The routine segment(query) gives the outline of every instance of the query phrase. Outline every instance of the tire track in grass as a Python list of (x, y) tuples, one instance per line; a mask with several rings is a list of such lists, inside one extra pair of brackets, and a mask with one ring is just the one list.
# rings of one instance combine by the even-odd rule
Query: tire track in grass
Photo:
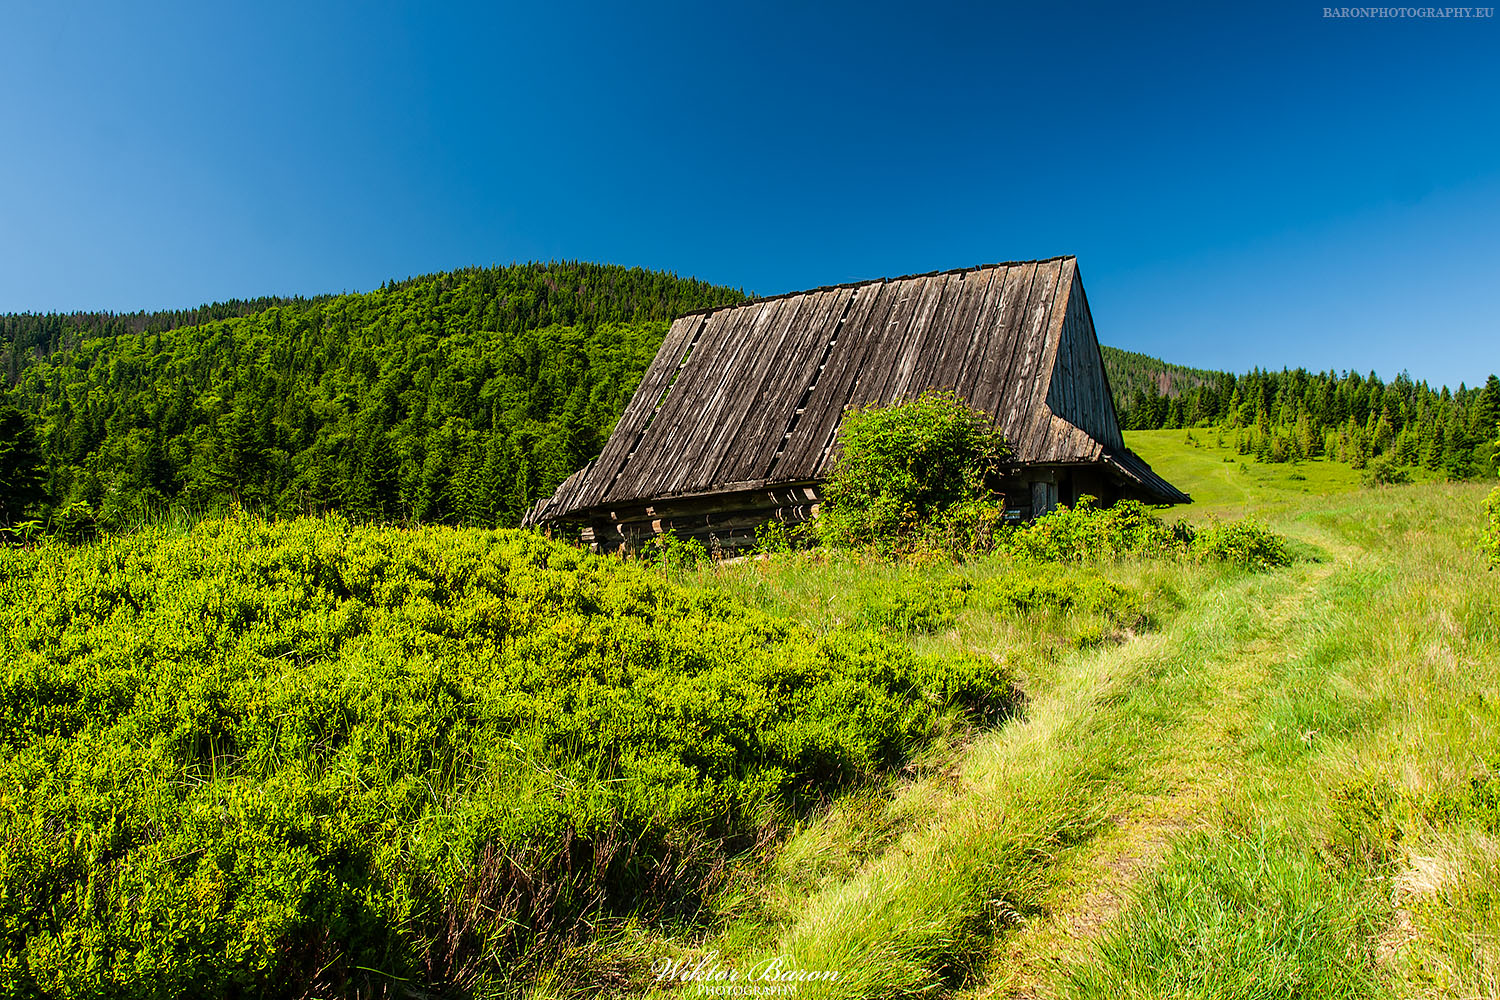
[(1136, 887), (1158, 867), (1185, 834), (1212, 824), (1211, 812), (1243, 776), (1238, 770), (1243, 715), (1272, 677), (1274, 661), (1288, 654), (1280, 644), (1297, 622), (1317, 613), (1319, 587), (1338, 569), (1332, 561), (1293, 568), (1300, 579), (1265, 612), (1253, 634), (1243, 643), (1221, 650), (1204, 660), (1214, 694), (1176, 746), (1187, 753), (1171, 762), (1177, 785), (1165, 795), (1140, 797), (1112, 819), (1115, 828), (1101, 837), (1068, 866), (1055, 885), (1042, 912), (1007, 934), (999, 935), (983, 983), (960, 994), (975, 1000), (1004, 997), (1035, 1000), (1055, 996), (1055, 984), (1065, 977), (1067, 968), (1087, 953), (1095, 939), (1116, 921)]
[[(895, 996), (953, 992), (980, 977), (1007, 949), (1040, 926), (1049, 912), (1064, 911), (1070, 884), (1081, 901), (1080, 886), (1100, 887), (1099, 864), (1112, 865), (1124, 888), (1155, 860), (1157, 840), (1164, 850), (1177, 836), (1171, 822), (1147, 821), (1146, 802), (1169, 803), (1160, 816), (1193, 815), (1207, 768), (1215, 785), (1229, 779), (1220, 742), (1206, 735), (1241, 682), (1226, 684), (1251, 642), (1274, 633), (1277, 614), (1292, 616), (1324, 569), (1301, 566), (1287, 572), (1229, 577), (1194, 595), (1164, 630), (1116, 648), (1076, 654), (1060, 666), (1055, 687), (1032, 703), (1026, 716), (977, 741), (966, 756), (958, 786), (921, 781), (906, 792), (916, 819), (890, 846), (856, 873), (804, 899), (773, 952), (793, 968), (839, 971), (836, 983), (801, 983), (797, 996)], [(1087, 925), (1090, 910), (1103, 922), (1118, 906), (1117, 893), (1102, 892), (1088, 908), (1075, 902), (1077, 926)]]
[[(1023, 928), (999, 944), (986, 981), (968, 996), (1042, 998), (1073, 995), (1072, 970), (1095, 955), (1094, 942), (1110, 931), (1185, 837), (1195, 833), (1208, 844), (1243, 842), (1246, 819), (1276, 828), (1284, 821), (1298, 824), (1282, 814), (1289, 783), (1306, 783), (1309, 759), (1275, 760), (1253, 749), (1266, 739), (1260, 727), (1269, 708), (1308, 660), (1318, 658), (1322, 637), (1342, 619), (1357, 614), (1371, 595), (1359, 596), (1380, 564), (1369, 552), (1308, 525), (1299, 534), (1332, 555), (1324, 561), (1298, 568), (1298, 584), (1271, 607), (1257, 636), (1206, 661), (1221, 691), (1186, 743), (1202, 750), (1183, 759), (1197, 761), (1184, 772), (1193, 776), (1166, 804), (1143, 800), (1140, 814), (1128, 818), (1116, 838), (1102, 838), (1088, 858), (1059, 884), (1055, 908), (1042, 925)], [(1377, 988), (1356, 968), (1339, 988)], [(1341, 660), (1318, 664), (1328, 678), (1336, 678)], [(1288, 863), (1299, 864), (1302, 848), (1283, 845)], [(1297, 959), (1268, 950), (1267, 961), (1286, 963)], [(1317, 732), (1296, 734), (1311, 749)], [(1180, 854), (1172, 864), (1182, 867)]]

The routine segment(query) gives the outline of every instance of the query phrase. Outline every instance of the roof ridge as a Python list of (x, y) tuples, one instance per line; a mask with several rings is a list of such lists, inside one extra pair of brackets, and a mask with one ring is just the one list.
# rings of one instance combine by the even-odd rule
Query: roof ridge
[(785, 292), (767, 296), (756, 296), (737, 304), (707, 307), (680, 314), (676, 319), (711, 314), (720, 311), (737, 309), (785, 298), (850, 288), (856, 288), (905, 280), (979, 271), (1028, 264), (1039, 264), (1076, 258), (1076, 254), (1064, 254), (1045, 258), (1007, 261), (888, 277), (881, 277), (827, 285), (814, 288)]

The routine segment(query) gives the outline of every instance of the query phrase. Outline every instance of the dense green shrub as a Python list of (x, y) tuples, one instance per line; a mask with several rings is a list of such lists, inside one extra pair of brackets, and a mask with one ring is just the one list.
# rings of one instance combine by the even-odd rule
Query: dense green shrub
[(920, 544), (928, 549), (957, 556), (988, 552), (1002, 546), (1012, 528), (1004, 520), (1004, 505), (1003, 498), (984, 495), (961, 501), (934, 515), (920, 533)]
[(972, 653), (967, 653), (942, 663), (940, 668), (929, 676), (928, 683), (935, 695), (946, 701), (962, 705), (986, 721), (995, 721), (1011, 714), (1022, 696), (1013, 673), (1009, 667), (991, 657)]
[(1075, 507), (1061, 507), (1004, 536), (1004, 546), (1017, 555), (1031, 560), (1068, 562), (1102, 558), (1131, 557), (1186, 556), (1261, 570), (1288, 565), (1292, 557), (1284, 539), (1253, 519), (1216, 523), (1196, 531), (1182, 521), (1169, 525), (1142, 503), (1126, 499), (1106, 508), (1098, 508), (1090, 497), (1084, 496)]
[(1496, 488), (1489, 495), (1485, 501), (1486, 524), (1482, 531), (1482, 545), (1492, 563), (1500, 564), (1500, 488)]
[(967, 603), (972, 584), (958, 576), (944, 581), (928, 581), (896, 587), (864, 609), (859, 622), (877, 630), (901, 633), (927, 633), (951, 626)]
[(1009, 459), (1009, 450), (987, 416), (966, 405), (953, 394), (929, 391), (916, 399), (887, 406), (874, 406), (848, 413), (840, 429), (840, 454), (826, 486), (816, 530), (827, 545), (893, 548), (921, 535), (935, 522), (959, 507), (987, 499), (986, 481)]
[(670, 533), (655, 535), (637, 554), (637, 558), (646, 564), (655, 566), (670, 575), (705, 566), (712, 560), (709, 551), (701, 541), (694, 539), (684, 539)]
[(1074, 610), (1101, 614), (1114, 624), (1135, 627), (1145, 624), (1145, 610), (1140, 595), (1099, 575), (1097, 569), (1047, 567), (1034, 567), (992, 579), (980, 589), (973, 602), (991, 611), (1011, 610), (1048, 613)]
[(1252, 569), (1263, 570), (1289, 565), (1292, 561), (1290, 551), (1284, 539), (1253, 519), (1243, 519), (1230, 522), (1214, 523), (1198, 532), (1192, 541), (1192, 549), (1200, 558), (1233, 564)]
[(806, 523), (792, 524), (777, 520), (770, 520), (760, 525), (755, 531), (756, 543), (753, 550), (758, 553), (769, 554), (788, 552), (798, 547), (807, 538)]
[(447, 993), (524, 980), (528, 962), (599, 918), (693, 906), (724, 863), (778, 817), (904, 763), (950, 709), (993, 714), (1011, 694), (1005, 669), (987, 661), (924, 659), (870, 630), (810, 631), (704, 591), (687, 591), (647, 565), (591, 556), (530, 534), (438, 528), (411, 531), (355, 527), (340, 518), (270, 524), (244, 517), (156, 529), (79, 546), (0, 552), (0, 996), (370, 995), (404, 979)]
[(1123, 556), (1158, 556), (1181, 550), (1191, 537), (1190, 529), (1180, 523), (1170, 526), (1143, 504), (1133, 500), (1122, 500), (1107, 508), (1099, 508), (1092, 497), (1083, 496), (1074, 507), (1061, 506), (1023, 526), (1008, 537), (1006, 546), (1017, 555), (1035, 560), (1066, 561)]

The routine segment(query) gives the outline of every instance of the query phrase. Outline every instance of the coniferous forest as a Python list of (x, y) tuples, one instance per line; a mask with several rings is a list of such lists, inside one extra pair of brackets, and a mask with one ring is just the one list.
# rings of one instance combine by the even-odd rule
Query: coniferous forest
[(1172, 364), (1142, 353), (1101, 345), (1101, 352), (1110, 381), (1110, 386), (1118, 407), (1122, 408), (1133, 398), (1138, 390), (1160, 396), (1173, 397), (1186, 390), (1217, 378), (1219, 372)]
[(557, 262), (451, 272), (394, 282), (366, 294), (224, 303), (189, 311), (132, 314), (8, 315), (0, 318), (0, 365), (9, 387), (0, 403), (0, 521), (14, 524), (29, 516), (65, 536), (124, 526), (169, 506), (203, 514), (237, 504), (278, 516), (339, 509), (358, 519), (513, 526), (536, 497), (597, 454), (675, 315), (744, 300), (743, 292), (639, 268)]

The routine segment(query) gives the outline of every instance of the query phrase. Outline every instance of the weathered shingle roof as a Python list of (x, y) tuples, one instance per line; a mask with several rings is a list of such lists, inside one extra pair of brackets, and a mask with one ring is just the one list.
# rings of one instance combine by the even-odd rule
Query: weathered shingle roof
[(847, 407), (907, 399), (930, 387), (948, 389), (993, 416), (1021, 463), (1104, 464), (1146, 496), (1164, 503), (1188, 500), (1125, 448), (1074, 257), (1061, 257), (822, 288), (684, 316), (675, 322), (598, 459), (563, 482), (527, 519), (534, 522), (564, 518), (613, 504), (821, 479), (832, 469), (836, 431)]

